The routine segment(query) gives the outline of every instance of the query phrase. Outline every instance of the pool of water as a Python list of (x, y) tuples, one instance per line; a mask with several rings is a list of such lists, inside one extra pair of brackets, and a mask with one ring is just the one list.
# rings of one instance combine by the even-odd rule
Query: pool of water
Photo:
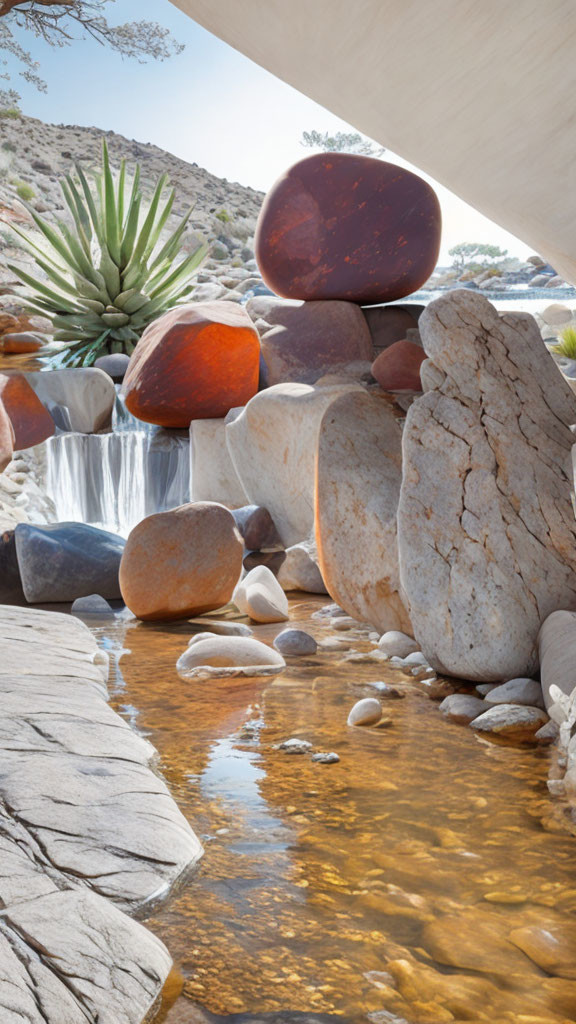
[[(183, 1024), (232, 1015), (245, 1019), (296, 1011), (382, 1024), (443, 1024), (454, 1020), (533, 1024), (576, 1021), (576, 848), (547, 792), (550, 751), (489, 744), (464, 727), (445, 723), (427, 685), (374, 663), (345, 660), (351, 652), (371, 649), (364, 635), (335, 633), (311, 615), (323, 600), (292, 601), (291, 618), (323, 639), (339, 636), (343, 649), (296, 660), (276, 679), (183, 682), (174, 667), (193, 630), (193, 626), (119, 623), (96, 631), (113, 654), (123, 651), (114, 686), (114, 706), (158, 747), (161, 769), (183, 811), (204, 842), (206, 853), (199, 869), (147, 924), (168, 946), (176, 962), (156, 1024)], [(383, 702), (386, 720), (376, 729), (347, 728), (348, 709), (359, 698), (376, 694), (370, 683), (387, 680), (406, 696)], [(295, 735), (310, 741), (316, 750), (337, 751), (340, 763), (325, 765), (275, 749), (280, 742)], [(260, 626), (255, 635), (270, 641), (282, 626)]]

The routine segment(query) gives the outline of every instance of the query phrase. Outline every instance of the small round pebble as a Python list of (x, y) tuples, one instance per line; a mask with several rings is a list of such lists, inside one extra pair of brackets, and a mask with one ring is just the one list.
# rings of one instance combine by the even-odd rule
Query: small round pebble
[(308, 655), (315, 654), (317, 650), (317, 644), (313, 636), (303, 630), (292, 628), (285, 630), (278, 634), (274, 641), (274, 646), (283, 656), (304, 655)]
[(410, 654), (418, 651), (418, 645), (414, 639), (403, 632), (397, 631), (388, 631), (381, 636), (378, 645), (379, 649), (389, 657), (405, 658)]
[(101, 615), (109, 615), (114, 614), (112, 607), (101, 595), (95, 594), (78, 598), (71, 604), (71, 613), (76, 616)]
[(352, 708), (349, 714), (347, 722), (348, 726), (370, 726), (378, 724), (382, 717), (382, 708), (380, 702), (374, 698), (364, 698), (356, 703)]
[(334, 752), (318, 752), (312, 756), (312, 761), (324, 764), (336, 763), (340, 761), (338, 754)]
[(283, 742), (279, 745), (279, 749), (283, 750), (286, 754), (302, 754), (310, 752), (313, 748), (313, 745), (308, 741), (298, 738), (292, 738)]

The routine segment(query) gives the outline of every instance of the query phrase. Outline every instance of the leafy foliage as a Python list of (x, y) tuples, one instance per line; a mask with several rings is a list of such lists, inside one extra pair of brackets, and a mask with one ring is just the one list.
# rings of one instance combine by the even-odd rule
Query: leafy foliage
[(123, 352), (131, 354), (145, 327), (159, 316), (188, 297), (192, 290), (193, 273), (205, 255), (205, 245), (176, 263), (191, 208), (164, 244), (159, 241), (174, 204), (175, 191), (172, 187), (166, 199), (167, 175), (160, 176), (149, 205), (144, 209), (138, 164), (131, 183), (127, 183), (126, 162), (122, 161), (118, 178), (113, 177), (106, 144), (103, 140), (102, 170), (95, 176), (95, 187), (91, 187), (81, 166), (76, 164), (76, 181), (69, 173), (60, 183), (71, 223), (58, 220), (55, 227), (28, 207), (30, 213), (43, 238), (44, 248), (13, 224), (9, 226), (26, 244), (28, 250), (48, 280), (44, 281), (15, 266), (10, 268), (29, 289), (24, 301), (30, 310), (52, 320), (56, 340), (66, 343), (65, 365), (92, 365), (101, 354)]
[[(59, 47), (69, 45), (75, 40), (74, 31), (79, 29), (81, 38), (91, 37), (124, 56), (131, 57), (143, 62), (148, 58), (163, 60), (182, 51), (184, 47), (171, 37), (169, 31), (156, 23), (142, 20), (118, 26), (111, 26), (103, 13), (104, 6), (114, 0), (0, 0), (0, 51), (20, 62), (22, 68), (20, 75), (42, 91), (46, 91), (46, 84), (38, 74), (39, 64), (19, 42), (16, 34), (19, 30), (29, 33), (53, 46)], [(0, 77), (9, 78), (9, 74), (5, 73)]]
[(449, 255), (453, 257), (453, 267), (461, 272), (467, 269), (480, 271), (493, 266), (495, 262), (504, 259), (507, 255), (508, 250), (502, 250), (499, 246), (479, 243), (460, 243), (449, 249)]
[(300, 144), (307, 148), (317, 149), (326, 152), (345, 152), (365, 156), (380, 157), (385, 151), (384, 147), (377, 146), (371, 141), (359, 133), (355, 132), (348, 133), (342, 132), (337, 132), (332, 135), (327, 132), (323, 133), (313, 130), (309, 132), (304, 131)]
[(36, 194), (33, 187), (29, 183), (23, 182), (16, 182), (16, 191), (18, 196), (21, 200), (29, 202), (34, 198)]
[(568, 326), (563, 329), (560, 333), (560, 342), (556, 345), (552, 347), (552, 352), (570, 359), (576, 359), (576, 327)]

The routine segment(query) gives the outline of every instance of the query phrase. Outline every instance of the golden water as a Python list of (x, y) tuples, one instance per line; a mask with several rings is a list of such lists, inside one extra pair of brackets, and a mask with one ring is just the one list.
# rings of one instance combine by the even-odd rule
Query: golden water
[[(440, 1024), (451, 1021), (538, 1022), (576, 1021), (576, 840), (562, 829), (546, 789), (550, 752), (493, 745), (478, 739), (469, 728), (445, 723), (424, 685), (374, 663), (346, 663), (343, 650), (294, 660), (277, 679), (183, 682), (174, 667), (194, 629), (188, 623), (162, 626), (140, 624), (103, 636), (113, 646), (120, 638), (128, 652), (121, 659), (114, 705), (158, 747), (163, 772), (181, 808), (205, 844), (205, 858), (192, 878), (147, 924), (168, 945), (177, 966), (157, 1021), (166, 1024), (196, 1022), (198, 1006), (217, 1015), (293, 1011), (341, 1015), (352, 1021)], [(366, 683), (385, 679), (406, 693), (405, 699), (384, 701), (385, 723), (376, 729), (347, 728), (346, 717), (355, 699), (376, 694)], [(316, 750), (337, 751), (340, 763), (324, 765), (273, 748), (293, 735), (312, 741)], [(323, 639), (335, 634), (309, 617), (322, 600), (292, 603), (291, 617)], [(370, 649), (351, 634), (339, 634), (351, 650)], [(283, 626), (255, 627), (257, 636), (270, 640)]]

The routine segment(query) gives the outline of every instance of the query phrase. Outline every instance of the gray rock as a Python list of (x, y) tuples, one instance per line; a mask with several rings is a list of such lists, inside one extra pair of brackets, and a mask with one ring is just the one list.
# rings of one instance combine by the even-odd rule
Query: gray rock
[(16, 550), (24, 594), (29, 603), (67, 602), (96, 593), (108, 599), (120, 599), (118, 575), (125, 540), (115, 535), (88, 525), (70, 522), (37, 526), (22, 522), (15, 528)]
[(278, 581), (285, 591), (299, 590), (309, 593), (325, 594), (327, 591), (317, 561), (318, 556), (315, 540), (308, 540), (288, 547), (285, 552), (285, 557), (278, 571)]
[(278, 749), (282, 750), (284, 753), (294, 755), (301, 755), (309, 752), (314, 748), (311, 742), (298, 738), (291, 738), (281, 743)]
[(293, 629), (287, 629), (277, 635), (274, 641), (274, 647), (284, 656), (307, 655), (314, 655), (317, 651), (317, 643), (313, 636), (303, 630), (291, 628)]
[(108, 374), (94, 367), (84, 368), (31, 372), (25, 374), (29, 383), (61, 429), (83, 433), (92, 433), (109, 426), (116, 397), (114, 385)]
[(403, 659), (419, 650), (419, 646), (412, 637), (402, 632), (395, 630), (391, 630), (384, 633), (380, 638), (378, 642), (378, 649), (389, 657), (395, 657)]
[(319, 752), (314, 754), (313, 753), (311, 760), (315, 762), (323, 764), (328, 764), (337, 763), (341, 760), (337, 753), (333, 752)]
[(347, 721), (348, 726), (370, 726), (378, 724), (382, 717), (382, 708), (380, 702), (374, 698), (364, 698), (356, 703), (352, 708), (349, 714)]
[(471, 722), (471, 728), (481, 733), (492, 734), (521, 742), (532, 740), (540, 728), (548, 722), (548, 717), (542, 709), (512, 704), (501, 704), (493, 707), (481, 714)]
[(480, 715), (487, 710), (485, 702), (476, 696), (459, 693), (455, 693), (446, 697), (439, 706), (439, 709), (446, 719), (459, 724), (468, 724)]
[(525, 678), (511, 679), (505, 683), (494, 688), (485, 697), (486, 703), (491, 705), (504, 704), (512, 704), (532, 706), (544, 708), (544, 703), (541, 684), (536, 680)]
[(488, 683), (486, 684), (478, 684), (475, 688), (478, 693), (483, 697), (484, 697), (499, 685), (495, 683)]
[(244, 676), (251, 677), (277, 675), (285, 668), (285, 662), (281, 655), (265, 644), (251, 637), (223, 636), (201, 634), (192, 638), (188, 648), (178, 660), (176, 667), (180, 678), (187, 680)]
[(576, 420), (576, 397), (550, 359), (533, 318), (526, 314), (499, 314), (480, 293), (458, 289), (430, 303), (418, 322), (426, 352), (439, 372), (434, 386), (409, 409), (403, 439), (404, 469), (399, 509), (400, 579), (411, 610), (417, 640), (434, 669), (456, 677), (487, 682), (532, 676), (538, 665), (537, 638), (542, 618), (557, 608), (576, 608), (576, 531), (569, 466), (573, 437), (570, 427)]
[(99, 357), (94, 364), (95, 368), (102, 370), (116, 383), (122, 382), (129, 364), (130, 358), (127, 354), (121, 353), (117, 353)]
[(108, 602), (98, 594), (93, 594), (88, 596), (78, 598), (72, 604), (70, 612), (78, 617), (88, 616), (113, 615), (114, 611)]

